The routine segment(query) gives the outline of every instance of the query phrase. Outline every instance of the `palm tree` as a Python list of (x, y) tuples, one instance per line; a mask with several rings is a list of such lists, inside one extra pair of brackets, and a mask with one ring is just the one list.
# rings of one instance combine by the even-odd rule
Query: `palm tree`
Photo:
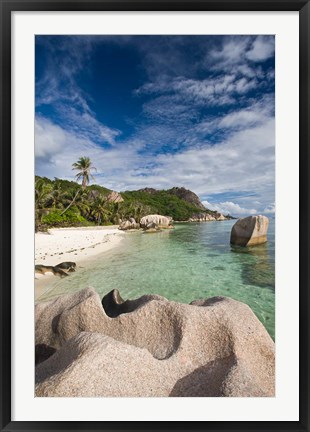
[(60, 179), (55, 178), (52, 188), (51, 199), (52, 203), (52, 207), (56, 209), (56, 208), (60, 209), (64, 207), (63, 200), (64, 202), (65, 193), (62, 188), (61, 183), (59, 180)]
[[(85, 190), (86, 186), (89, 182), (89, 177), (91, 176), (94, 180), (94, 178), (90, 172), (92, 169), (97, 170), (92, 164), (89, 157), (83, 156), (85, 157), (80, 157), (80, 159), (76, 162), (72, 164), (73, 170), (77, 170), (81, 171), (77, 173), (75, 177), (77, 181), (78, 180), (82, 178), (82, 190)], [(78, 189), (75, 195), (70, 203), (61, 214), (62, 215), (67, 211), (76, 200), (77, 197), (80, 192), (80, 189)]]
[(89, 157), (80, 157), (80, 159), (76, 162), (72, 164), (73, 170), (79, 170), (79, 172), (75, 175), (77, 181), (81, 179), (82, 179), (82, 188), (85, 189), (87, 184), (89, 183), (89, 179), (90, 175), (94, 180), (94, 178), (90, 172), (92, 169), (96, 170), (96, 169), (92, 164)]
[(49, 183), (45, 183), (43, 179), (37, 179), (35, 183), (35, 204), (37, 209), (43, 209), (47, 206), (47, 202), (52, 198), (52, 187)]
[(98, 197), (93, 204), (92, 209), (92, 214), (96, 221), (99, 226), (101, 222), (108, 222), (111, 212), (108, 207), (106, 201), (104, 197)]
[(52, 197), (52, 187), (50, 184), (46, 184), (43, 179), (39, 179), (35, 181), (35, 231), (37, 232), (41, 223), (42, 215), (44, 212), (48, 204)]

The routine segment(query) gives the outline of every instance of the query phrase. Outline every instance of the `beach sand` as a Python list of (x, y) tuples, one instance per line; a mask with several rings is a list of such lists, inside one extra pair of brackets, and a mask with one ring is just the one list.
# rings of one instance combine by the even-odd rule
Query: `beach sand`
[[(54, 266), (62, 262), (68, 261), (72, 261), (78, 264), (84, 263), (97, 255), (107, 251), (119, 244), (124, 237), (124, 232), (117, 229), (117, 226), (111, 226), (107, 227), (97, 227), (67, 228), (51, 229), (46, 233), (35, 233), (35, 264), (42, 264), (48, 266)], [(58, 277), (49, 272), (44, 275), (35, 273), (35, 299), (42, 295), (51, 281)]]

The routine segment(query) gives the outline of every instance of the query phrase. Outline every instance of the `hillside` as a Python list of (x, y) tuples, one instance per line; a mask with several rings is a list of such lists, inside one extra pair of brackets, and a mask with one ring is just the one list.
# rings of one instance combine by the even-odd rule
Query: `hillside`
[(201, 202), (198, 196), (193, 192), (183, 187), (172, 187), (174, 188), (168, 190), (167, 192), (172, 195), (174, 195), (183, 200), (191, 204), (197, 208), (204, 211), (207, 210), (206, 208)]
[[(82, 187), (81, 186), (81, 185), (74, 181), (72, 181), (56, 178), (52, 180), (46, 177), (35, 176), (35, 182), (39, 181), (43, 181), (44, 183), (53, 187), (57, 184), (62, 191), (62, 192), (66, 193), (67, 192), (75, 192)], [(92, 185), (86, 186), (86, 190), (89, 191), (98, 191), (101, 195), (106, 195), (112, 192), (111, 190), (99, 185), (94, 184)]]
[(160, 214), (166, 216), (171, 216), (174, 221), (201, 220), (208, 220), (208, 215), (215, 215), (217, 220), (219, 214), (205, 208), (196, 194), (182, 187), (177, 187), (167, 190), (157, 190), (150, 187), (135, 191), (127, 191), (119, 193), (98, 185), (90, 185), (83, 189), (77, 182), (55, 178), (53, 181), (45, 177), (35, 176), (36, 229), (43, 229), (53, 226), (102, 225), (118, 224), (123, 220), (133, 217), (138, 223), (143, 216), (151, 214)]
[(121, 194), (125, 201), (132, 202), (137, 201), (150, 207), (150, 213), (163, 214), (161, 215), (171, 216), (176, 221), (183, 221), (187, 220), (193, 216), (193, 214), (202, 213), (214, 214), (216, 212), (206, 209), (200, 201), (197, 195), (190, 191), (183, 188), (178, 188), (176, 187), (169, 190), (158, 190), (151, 188), (147, 188), (136, 191), (130, 191), (122, 192)]

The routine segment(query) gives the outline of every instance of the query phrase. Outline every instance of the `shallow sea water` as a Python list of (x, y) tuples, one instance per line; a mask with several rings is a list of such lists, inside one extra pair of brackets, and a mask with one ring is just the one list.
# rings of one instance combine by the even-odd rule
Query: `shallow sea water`
[(273, 339), (275, 332), (275, 249), (274, 220), (270, 220), (267, 244), (247, 248), (233, 247), (229, 244), (231, 228), (235, 220), (230, 221), (175, 224), (175, 230), (164, 230), (158, 233), (128, 232), (118, 246), (88, 262), (84, 268), (79, 268), (67, 278), (53, 281), (46, 292), (37, 301), (45, 301), (62, 294), (74, 292), (89, 286), (94, 287), (101, 297), (113, 289), (118, 289), (124, 300), (136, 298), (144, 294), (158, 294), (175, 301), (189, 303), (193, 300), (215, 296), (227, 296), (248, 304), (265, 326)]

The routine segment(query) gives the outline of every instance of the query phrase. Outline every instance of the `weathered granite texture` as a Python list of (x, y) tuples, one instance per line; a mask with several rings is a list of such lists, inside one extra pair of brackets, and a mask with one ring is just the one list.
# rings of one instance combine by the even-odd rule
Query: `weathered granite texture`
[(147, 295), (135, 300), (123, 301), (116, 289), (106, 295), (101, 302), (97, 293), (90, 287), (74, 294), (61, 297), (47, 303), (36, 305), (36, 349), (39, 353), (36, 369), (36, 396), (116, 396), (241, 396), (245, 397), (274, 396), (274, 343), (263, 326), (248, 306), (229, 298), (219, 297), (194, 302), (190, 305), (176, 303), (156, 295)]
[(192, 217), (187, 221), (192, 222), (198, 222), (215, 221), (219, 221), (226, 220), (226, 217), (222, 214), (217, 212), (212, 214), (206, 213), (200, 213), (192, 215)]
[(244, 218), (240, 219), (236, 222), (232, 228), (231, 233), (230, 243), (234, 245), (241, 246), (252, 246), (260, 244), (267, 242), (267, 235), (269, 220), (266, 216), (259, 215), (257, 216), (251, 216)]
[(108, 194), (106, 198), (108, 202), (112, 202), (119, 203), (124, 201), (124, 200), (121, 195), (118, 192), (114, 191), (113, 191), (109, 194)]
[(163, 228), (171, 226), (172, 222), (172, 218), (168, 216), (156, 215), (147, 215), (149, 216), (142, 217), (140, 221), (140, 226), (143, 228), (147, 228), (148, 225), (152, 223), (159, 227), (159, 228)]
[(122, 230), (133, 230), (140, 229), (140, 224), (136, 222), (134, 218), (130, 218), (129, 220), (125, 220), (120, 223), (119, 229)]

